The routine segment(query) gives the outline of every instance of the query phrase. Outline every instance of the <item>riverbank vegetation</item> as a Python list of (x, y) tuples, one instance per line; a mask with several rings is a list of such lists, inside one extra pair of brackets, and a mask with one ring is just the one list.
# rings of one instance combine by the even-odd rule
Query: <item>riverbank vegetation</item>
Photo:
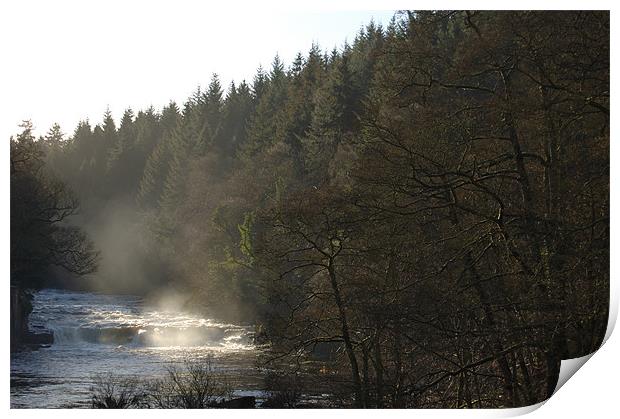
[[(13, 148), (36, 147), (47, 171), (64, 182), (81, 202), (82, 212), (73, 220), (82, 230), (64, 226), (58, 212), (46, 213), (44, 221), (15, 224), (32, 230), (54, 226), (54, 245), (74, 263), (52, 259), (69, 271), (86, 274), (96, 256), (82, 229), (93, 239), (102, 259), (91, 285), (101, 290), (140, 292), (171, 287), (190, 296), (187, 303), (211, 316), (257, 322), (257, 339), (271, 344), (273, 358), (286, 359), (294, 372), (308, 356), (325, 361), (314, 373), (331, 381), (354, 407), (514, 407), (537, 403), (553, 394), (561, 359), (586, 355), (600, 346), (607, 326), (609, 287), (609, 12), (398, 12), (386, 28), (370, 22), (351, 43), (328, 52), (316, 45), (286, 64), (277, 55), (269, 68), (259, 68), (253, 80), (224, 84), (216, 74), (184, 103), (171, 103), (161, 109), (127, 110), (118, 122), (107, 112), (100, 123), (85, 120), (68, 136), (57, 126), (37, 142), (31, 138), (29, 125), (12, 142), (11, 194), (12, 251), (18, 269), (35, 268), (31, 263), (18, 264), (21, 249), (46, 245), (30, 230), (13, 229), (13, 215), (38, 217), (21, 197), (22, 183), (28, 192), (38, 188), (37, 180), (13, 178)], [(54, 208), (75, 207), (57, 182), (51, 184)]]
[(187, 360), (182, 368), (176, 367), (169, 367), (164, 377), (150, 380), (143, 380), (133, 377), (118, 376), (113, 374), (101, 375), (94, 377), (94, 384), (91, 389), (91, 407), (101, 409), (146, 408), (171, 409), (199, 409), (220, 407), (231, 399), (231, 391), (226, 382), (226, 378), (214, 371), (211, 362), (198, 363)]
[(14, 238), (20, 238), (11, 241), (11, 284), (27, 288), (38, 288), (45, 284), (46, 279), (54, 275), (54, 269), (61, 269), (72, 274), (83, 275), (92, 273), (96, 270), (97, 254), (92, 243), (80, 229), (65, 222), (79, 211), (79, 202), (66, 185), (51, 173), (45, 162), (47, 149), (45, 141), (52, 141), (59, 132), (52, 130), (47, 138), (36, 141), (32, 131), (32, 124), (27, 121), (22, 124), (22, 132), (11, 140), (10, 157), (11, 215), (11, 233)]
[(22, 132), (10, 141), (10, 187), (11, 191), (10, 210), (10, 284), (11, 288), (10, 317), (11, 324), (10, 328), (11, 348), (15, 348), (24, 343), (51, 343), (51, 335), (30, 333), (28, 327), (28, 318), (32, 308), (31, 303), (32, 299), (31, 290), (39, 289), (52, 280), (68, 275), (86, 275), (95, 272), (97, 266), (98, 254), (92, 242), (81, 229), (67, 221), (79, 211), (79, 201), (66, 185), (52, 173), (45, 161), (48, 141), (58, 140), (59, 131), (52, 130), (47, 138), (36, 141), (32, 131), (32, 124), (27, 120), (21, 126)]

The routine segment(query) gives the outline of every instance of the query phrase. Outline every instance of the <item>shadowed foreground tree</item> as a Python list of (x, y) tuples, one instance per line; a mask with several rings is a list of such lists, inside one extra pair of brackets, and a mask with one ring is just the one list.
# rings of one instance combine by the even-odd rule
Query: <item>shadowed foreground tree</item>
[[(271, 274), (275, 338), (285, 353), (313, 352), (318, 342), (334, 342), (343, 356), (342, 371), (347, 371), (354, 406), (428, 407), (514, 407), (536, 403), (550, 396), (555, 388), (561, 359), (589, 354), (600, 345), (607, 322), (609, 269), (609, 22), (607, 13), (491, 12), (420, 12), (410, 13), (388, 32), (361, 122), (362, 132), (350, 140), (355, 164), (334, 189), (335, 179), (303, 191), (289, 191), (257, 230), (258, 259)], [(321, 144), (321, 135), (312, 130), (313, 142)]]
[(78, 202), (63, 183), (53, 177), (46, 169), (44, 161), (44, 142), (34, 139), (31, 122), (22, 123), (23, 132), (11, 140), (10, 160), (11, 204), (11, 284), (24, 288), (39, 288), (50, 281), (56, 267), (71, 274), (82, 275), (93, 273), (97, 265), (97, 254), (92, 243), (80, 229), (68, 224), (68, 219), (77, 213), (79, 206)]

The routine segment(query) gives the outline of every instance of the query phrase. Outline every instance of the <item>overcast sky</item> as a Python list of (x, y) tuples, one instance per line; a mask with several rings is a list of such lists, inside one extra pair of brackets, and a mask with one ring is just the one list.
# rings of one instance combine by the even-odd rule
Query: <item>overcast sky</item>
[(72, 133), (78, 121), (88, 118), (93, 125), (100, 122), (104, 111), (108, 105), (116, 120), (128, 106), (138, 111), (152, 105), (159, 109), (171, 100), (182, 103), (198, 85), (207, 86), (212, 73), (218, 73), (224, 87), (232, 81), (251, 80), (259, 64), (268, 69), (276, 52), (288, 65), (299, 50), (306, 54), (313, 41), (330, 50), (335, 46), (341, 47), (345, 39), (352, 40), (362, 25), (373, 19), (379, 23), (388, 24), (393, 11), (293, 11), (225, 7), (226, 2), (217, 2), (218, 8), (208, 7), (211, 2), (73, 1), (22, 1), (4, 2), (0, 12), (0, 30), (2, 53), (1, 99), (3, 104), (0, 133), (5, 139), (17, 132), (19, 121), (31, 118), (39, 135), (45, 133), (54, 122), (59, 122), (65, 133)]

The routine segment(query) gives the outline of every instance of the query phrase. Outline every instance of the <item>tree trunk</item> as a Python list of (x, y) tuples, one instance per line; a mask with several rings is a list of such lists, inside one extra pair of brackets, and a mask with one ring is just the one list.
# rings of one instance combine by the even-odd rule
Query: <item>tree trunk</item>
[(375, 335), (374, 346), (374, 350), (375, 360), (374, 364), (376, 380), (376, 408), (383, 408), (383, 401), (384, 397), (383, 390), (384, 383), (383, 382), (383, 364), (381, 352), (380, 337), (379, 330), (377, 330)]
[(341, 326), (342, 337), (345, 345), (345, 350), (350, 361), (353, 388), (355, 396), (355, 401), (354, 406), (358, 408), (362, 406), (363, 397), (358, 363), (354, 350), (353, 344), (351, 339), (345, 310), (332, 260), (329, 260), (328, 270), (330, 281), (336, 304), (338, 308)]

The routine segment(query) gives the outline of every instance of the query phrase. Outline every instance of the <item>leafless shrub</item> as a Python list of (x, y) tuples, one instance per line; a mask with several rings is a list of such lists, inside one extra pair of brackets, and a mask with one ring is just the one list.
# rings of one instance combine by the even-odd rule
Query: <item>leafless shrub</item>
[(111, 374), (102, 374), (94, 376), (94, 384), (90, 389), (92, 393), (91, 400), (91, 404), (92, 408), (107, 409), (117, 409), (145, 407), (145, 395), (140, 381), (133, 377), (122, 377)]
[(91, 388), (91, 407), (96, 408), (109, 408), (113, 409), (128, 408), (179, 408), (196, 409), (214, 407), (231, 396), (232, 393), (224, 377), (214, 371), (211, 360), (204, 362), (197, 362), (185, 361), (183, 367), (172, 366), (168, 368), (167, 373), (163, 378), (146, 381), (141, 381), (136, 378), (119, 376), (111, 374), (99, 375), (94, 376), (94, 384)]
[(169, 368), (165, 378), (151, 382), (148, 389), (149, 404), (156, 408), (181, 408), (196, 409), (214, 407), (217, 402), (230, 396), (231, 392), (223, 376), (215, 374), (210, 359), (205, 363), (197, 363), (186, 361), (182, 369), (175, 366)]
[(266, 389), (269, 391), (269, 395), (262, 405), (262, 407), (269, 408), (295, 408), (300, 401), (302, 388), (299, 376), (294, 373), (289, 373), (269, 372), (265, 378)]

